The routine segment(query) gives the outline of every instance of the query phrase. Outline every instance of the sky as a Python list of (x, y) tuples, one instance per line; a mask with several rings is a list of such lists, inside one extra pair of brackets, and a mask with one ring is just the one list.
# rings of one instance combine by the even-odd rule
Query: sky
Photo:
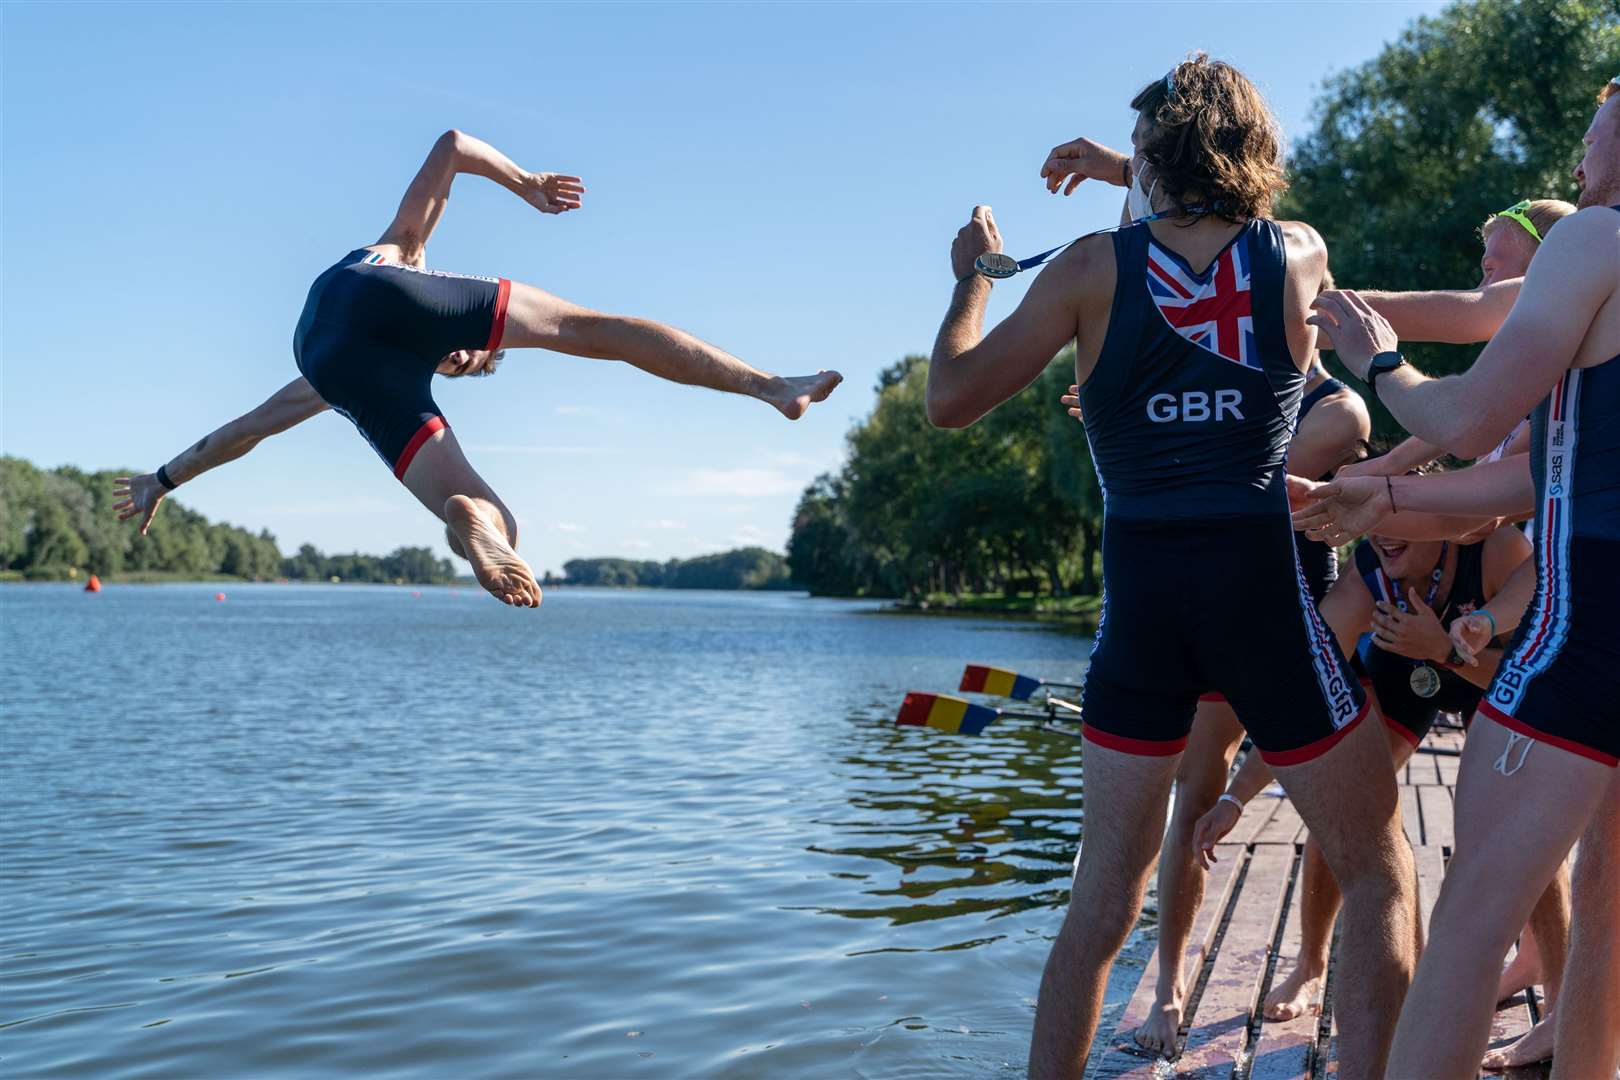
[[(782, 551), (802, 487), (843, 460), (845, 433), (872, 408), (877, 372), (909, 352), (928, 352), (951, 291), (948, 245), (976, 202), (992, 204), (1008, 250), (1019, 258), (1117, 220), (1121, 189), (1087, 184), (1068, 200), (1046, 194), (1037, 173), (1050, 147), (1081, 135), (1126, 146), (1134, 92), (1195, 48), (1238, 64), (1265, 91), (1289, 138), (1306, 133), (1324, 76), (1366, 61), (1432, 4), (455, 4), (0, 4), (3, 176), (0, 182), (0, 450), (46, 466), (151, 469), (296, 377), (290, 338), (311, 280), (350, 249), (376, 241), (434, 138), (453, 126), (490, 141), (527, 169), (580, 174), (589, 189), (582, 211), (546, 217), (482, 178), (461, 177), (427, 254), (430, 267), (523, 280), (595, 309), (669, 321), (777, 374), (840, 369), (846, 384), (796, 424), (751, 400), (662, 383), (629, 367), (539, 351), (513, 352), (493, 379), (436, 380), (435, 396), (476, 466), (519, 517), (523, 553), (542, 571), (579, 556), (684, 557), (754, 543)], [(213, 519), (273, 532), (285, 553), (308, 541), (329, 552), (425, 545), (446, 554), (442, 532), (342, 417), (326, 413), (187, 485), (177, 497)], [(1024, 285), (997, 284), (988, 318), (1008, 314)]]

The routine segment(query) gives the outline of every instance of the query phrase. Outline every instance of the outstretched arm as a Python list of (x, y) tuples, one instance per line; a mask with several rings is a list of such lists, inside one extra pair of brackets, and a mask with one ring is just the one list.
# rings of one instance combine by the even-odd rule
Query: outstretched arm
[(974, 271), (974, 261), (981, 253), (1001, 251), (1001, 240), (988, 206), (978, 206), (952, 245), (951, 262), (958, 281), (933, 349), (926, 394), (927, 416), (936, 427), (966, 428), (1034, 381), (1062, 347), (1075, 338), (1079, 312), (1079, 285), (1088, 256), (1085, 240), (1073, 245), (1042, 271), (1014, 312), (981, 339), (984, 311), (991, 289), (990, 281)]
[(1364, 290), (1358, 294), (1391, 325), (1402, 340), (1465, 344), (1487, 341), (1500, 329), (1519, 294), (1523, 278), (1516, 278), (1471, 290), (1391, 293)]
[(549, 173), (532, 173), (521, 168), (494, 147), (461, 131), (451, 130), (440, 136), (404, 195), (394, 219), (377, 243), (399, 246), (403, 262), (418, 262), (427, 242), (444, 211), (455, 175), (465, 173), (482, 176), (500, 184), (544, 213), (559, 213), (580, 207), (584, 189), (578, 177)]
[(327, 404), (301, 376), (288, 384), (254, 409), (222, 426), (170, 460), (160, 470), (170, 483), (166, 485), (156, 473), (116, 478), (114, 496), (124, 500), (113, 507), (121, 521), (140, 516), (140, 533), (146, 534), (159, 506), (171, 489), (207, 471), (244, 455), (266, 437), (279, 433), (327, 409)]

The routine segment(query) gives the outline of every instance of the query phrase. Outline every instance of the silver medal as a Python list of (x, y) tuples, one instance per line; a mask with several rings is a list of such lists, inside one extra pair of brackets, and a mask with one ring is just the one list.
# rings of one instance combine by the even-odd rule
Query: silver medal
[(975, 259), (974, 268), (979, 274), (994, 279), (1004, 279), (1013, 277), (1021, 271), (1017, 260), (1002, 252), (985, 252)]
[(1437, 694), (1441, 687), (1441, 677), (1435, 669), (1427, 664), (1420, 664), (1411, 671), (1409, 678), (1409, 684), (1413, 692), (1421, 698), (1430, 698)]

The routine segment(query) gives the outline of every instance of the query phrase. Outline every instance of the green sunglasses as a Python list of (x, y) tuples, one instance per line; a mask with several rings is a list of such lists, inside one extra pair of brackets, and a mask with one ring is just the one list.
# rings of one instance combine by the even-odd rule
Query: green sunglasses
[(1506, 209), (1494, 213), (1492, 217), (1504, 217), (1519, 223), (1539, 244), (1543, 239), (1538, 229), (1524, 213), (1531, 205), (1531, 200), (1523, 200)]

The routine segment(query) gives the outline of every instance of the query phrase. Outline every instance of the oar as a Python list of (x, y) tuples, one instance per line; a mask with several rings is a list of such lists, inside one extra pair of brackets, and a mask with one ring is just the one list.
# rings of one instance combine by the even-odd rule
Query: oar
[[(1018, 719), (1035, 720), (1045, 728), (1058, 720), (1057, 708), (1050, 706), (1043, 712), (993, 708), (948, 695), (910, 691), (904, 699), (896, 719), (896, 726), (922, 726), (957, 734), (978, 735), (991, 723), (998, 719)], [(1055, 703), (1067, 711), (1078, 714), (1079, 706), (1053, 699)], [(1073, 734), (1057, 728), (1049, 728), (1064, 734)]]
[(966, 666), (958, 689), (962, 691), (984, 693), (1022, 701), (1029, 700), (1038, 689), (1060, 689), (1078, 692), (1082, 689), (1079, 684), (1051, 681), (1018, 673), (1008, 669), (971, 664)]

